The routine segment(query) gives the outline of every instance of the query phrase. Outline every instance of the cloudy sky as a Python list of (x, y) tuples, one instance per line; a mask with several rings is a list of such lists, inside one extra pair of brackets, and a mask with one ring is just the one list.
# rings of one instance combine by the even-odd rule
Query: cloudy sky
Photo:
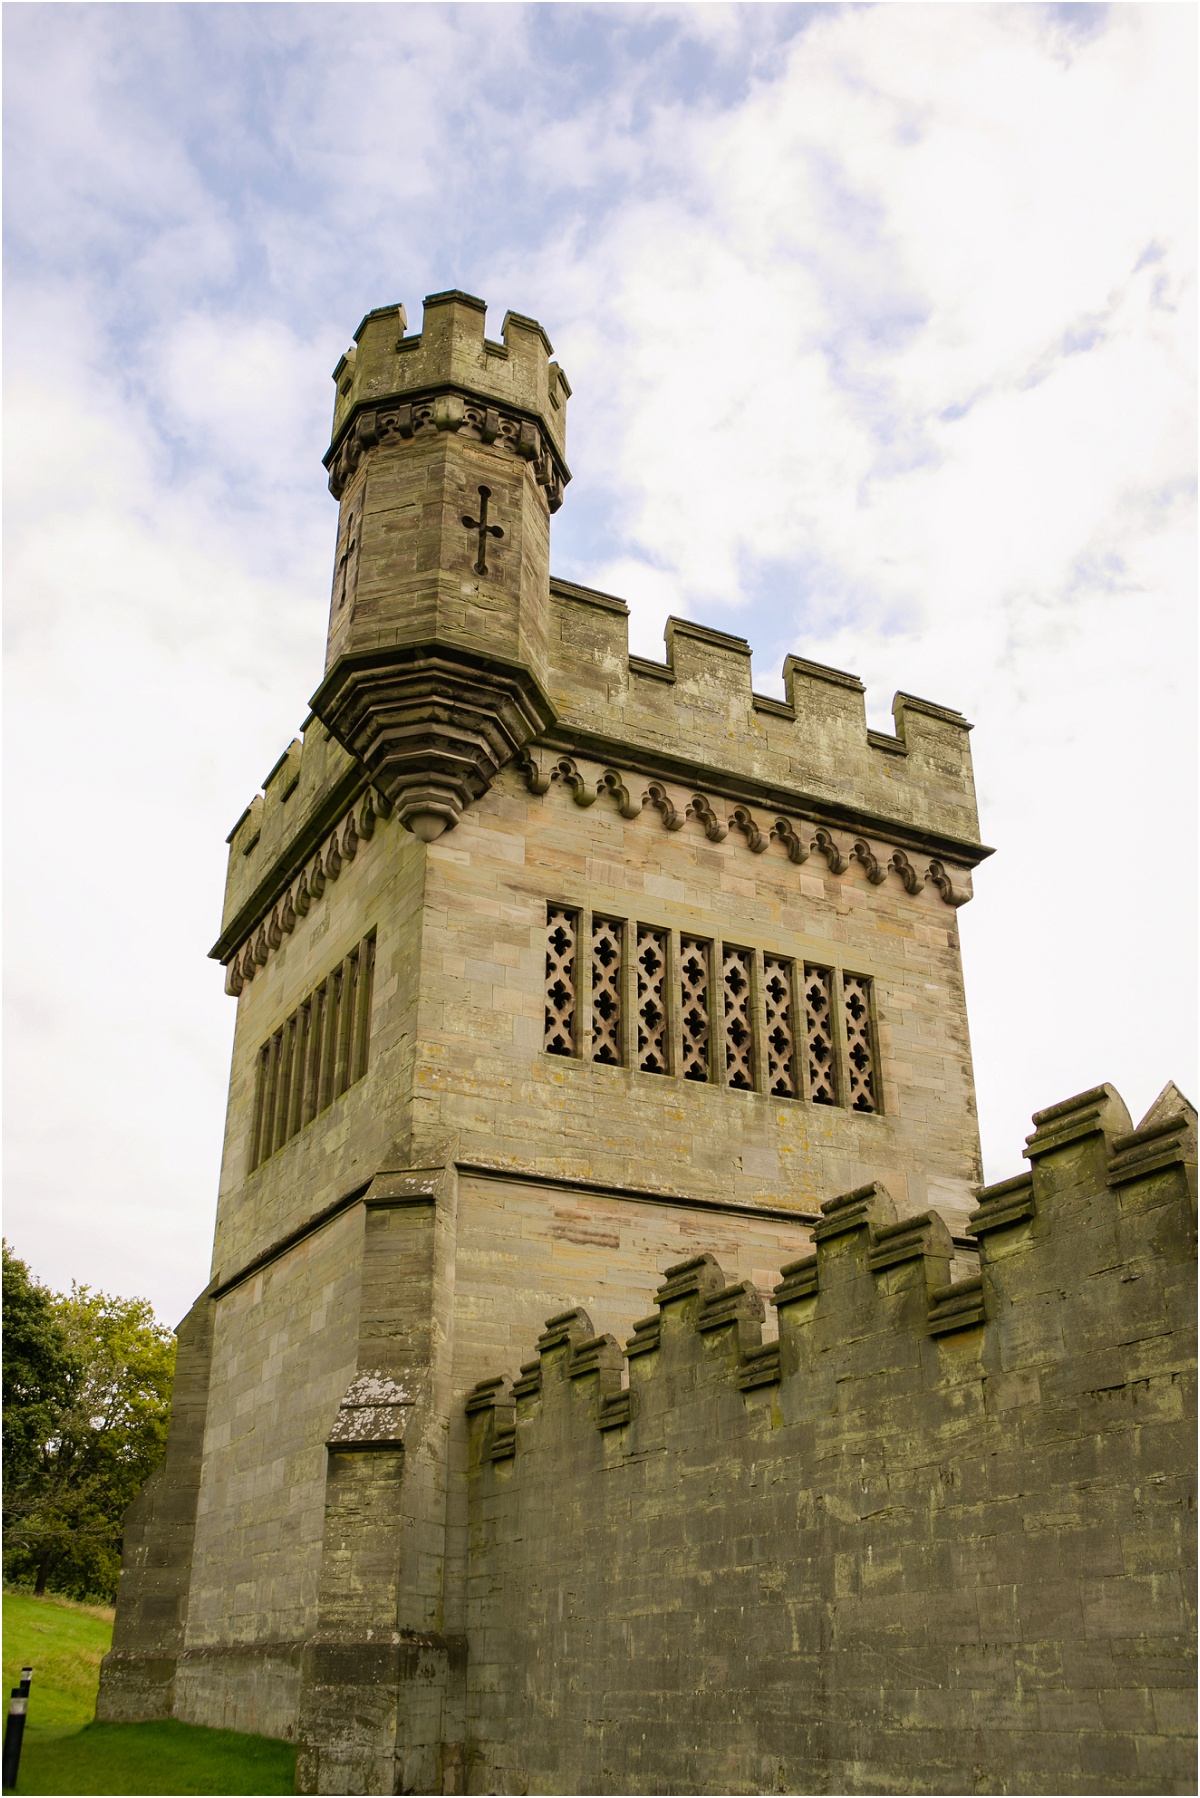
[(984, 838), (996, 847), (961, 918), (988, 1177), (1016, 1172), (1030, 1111), (1108, 1078), (1139, 1118), (1169, 1076), (1194, 1093), (1193, 626), (1194, 8), (1183, 5), (16, 5), (5, 7), (7, 524), (7, 1236), (45, 1279), (147, 1295), (172, 1323), (206, 1281), (234, 1007), (205, 952), (217, 933), (227, 832), (301, 721), (320, 673), (336, 511), (323, 482), (334, 364), (367, 308), (403, 299), (417, 328), (423, 294), (458, 285), (489, 300), (493, 335), (507, 307), (541, 319), (573, 384), (568, 453), (576, 477), (554, 527), (556, 572), (629, 598), (634, 648), (658, 656), (669, 611), (749, 637), (758, 689), (775, 693), (788, 650), (860, 673), (872, 721), (887, 729), (897, 687), (958, 707), (971, 717)]

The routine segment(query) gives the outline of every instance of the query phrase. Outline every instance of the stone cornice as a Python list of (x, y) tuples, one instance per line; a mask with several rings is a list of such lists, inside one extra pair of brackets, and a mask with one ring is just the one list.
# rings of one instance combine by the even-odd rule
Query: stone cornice
[[(384, 797), (368, 786), (360, 792), (332, 831), (321, 830), (319, 847), (313, 853), (312, 826), (294, 840), (286, 857), (244, 905), (209, 954), (227, 965), (226, 993), (236, 997), (293, 930), (298, 918), (305, 916), (347, 864), (373, 836), (379, 820), (393, 809)], [(328, 817), (328, 805), (313, 819)]]
[[(698, 790), (698, 782), (675, 783), (653, 778), (639, 794), (640, 781), (628, 780), (616, 765), (582, 765), (577, 757), (539, 748), (526, 749), (518, 759), (530, 791), (542, 796), (557, 782), (570, 792), (576, 805), (589, 807), (600, 799), (612, 800), (622, 817), (633, 820), (645, 810), (656, 811), (665, 830), (674, 832), (695, 819), (711, 842), (738, 835), (751, 853), (762, 854), (778, 842), (791, 864), (803, 864), (813, 853), (821, 856), (831, 874), (840, 875), (859, 863), (871, 885), (880, 885), (894, 872), (908, 894), (916, 896), (928, 882), (948, 906), (959, 907), (972, 897), (968, 866), (958, 844), (948, 865), (939, 855), (929, 856), (929, 842), (915, 844), (916, 865), (894, 839), (898, 833), (888, 829), (882, 842), (879, 830), (856, 835), (851, 842), (837, 836), (811, 805), (800, 806), (770, 807), (771, 817), (756, 818), (747, 803), (733, 803), (708, 780), (709, 794)], [(975, 844), (975, 860), (981, 859)]]
[[(336, 827), (369, 783), (366, 771), (359, 764), (352, 764), (335, 783), (231, 918), (208, 953), (210, 958), (223, 961), (269, 911), (291, 881), (329, 833)], [(244, 813), (226, 841), (231, 842), (260, 795)]]
[(329, 491), (338, 500), (366, 452), (378, 445), (431, 438), (442, 432), (493, 445), (530, 464), (536, 483), (545, 489), (549, 511), (556, 512), (562, 504), (563, 490), (572, 477), (569, 469), (535, 414), (500, 404), (459, 384), (441, 383), (397, 397), (358, 402), (323, 460), (329, 476)]
[[(800, 816), (818, 826), (878, 837), (899, 849), (972, 868), (995, 852), (977, 841), (918, 826), (840, 801), (757, 779), (751, 775), (717, 769), (664, 750), (622, 742), (561, 721), (528, 752), (537, 756), (539, 769), (552, 766), (560, 754), (599, 763), (602, 774), (622, 770), (649, 780), (700, 790), (735, 806), (758, 806), (765, 810)], [(636, 805), (656, 803), (646, 796)]]

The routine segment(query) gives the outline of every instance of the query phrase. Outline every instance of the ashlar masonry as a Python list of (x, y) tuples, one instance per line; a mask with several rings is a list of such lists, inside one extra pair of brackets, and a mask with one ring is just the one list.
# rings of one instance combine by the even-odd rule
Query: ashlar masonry
[(857, 677), (789, 655), (780, 699), (755, 694), (744, 640), (672, 618), (661, 663), (630, 654), (623, 601), (550, 575), (550, 520), (565, 495), (568, 382), (539, 323), (511, 312), (491, 340), (482, 302), (456, 290), (428, 297), (418, 335), (397, 305), (369, 312), (338, 367), (328, 483), (340, 508), (325, 671), (304, 723), (231, 833), (224, 916), (215, 949), (237, 1017), (211, 1281), (184, 1322), (168, 1453), (129, 1515), (114, 1646), (103, 1667), (99, 1716), (178, 1719), (297, 1739), (302, 1792), (1175, 1791), (1189, 1788), (1189, 1370), (1193, 1368), (1195, 1114), (1172, 1086), (1137, 1129), (1107, 1087), (1038, 1114), (1030, 1178), (983, 1192), (957, 918), (981, 859), (966, 719), (949, 707), (899, 693), (893, 734), (868, 729)]

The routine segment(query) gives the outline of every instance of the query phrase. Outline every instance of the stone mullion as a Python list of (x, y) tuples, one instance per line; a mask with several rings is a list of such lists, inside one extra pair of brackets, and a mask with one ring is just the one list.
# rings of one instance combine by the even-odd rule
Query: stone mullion
[(876, 1116), (884, 1112), (884, 1088), (877, 1004), (878, 984), (874, 977), (868, 977), (868, 1039), (872, 1062), (872, 1091)]
[(293, 1016), (284, 1027), (284, 1057), (279, 1086), (279, 1100), (277, 1112), (276, 1148), (282, 1147), (288, 1139), (295, 1064), (298, 1017)]
[(273, 1154), (281, 1147), (284, 1140), (283, 1130), (286, 1122), (287, 1089), (291, 1058), (291, 1042), (289, 1026), (285, 1024), (277, 1034), (279, 1046), (276, 1062), (276, 1069), (269, 1129), (269, 1153)]
[(321, 983), (309, 1000), (310, 1016), (306, 1062), (304, 1091), (302, 1103), (302, 1128), (317, 1115), (322, 1046), (325, 1018), (326, 995), (325, 984)]
[(620, 1040), (623, 1066), (636, 1072), (638, 1063), (637, 964), (638, 921), (628, 917), (623, 926), (620, 992), (622, 1011)]
[(805, 1032), (806, 1024), (803, 1003), (804, 962), (802, 958), (784, 958), (790, 970), (791, 991), (790, 1012), (791, 1046), (791, 1063), (795, 1095), (798, 1101), (804, 1099), (807, 1067)]
[(295, 1016), (293, 1031), (292, 1060), (289, 1081), (289, 1090), (286, 1120), (286, 1139), (290, 1139), (301, 1127), (305, 1073), (309, 1027), (309, 1007), (307, 1003), (299, 1008)]
[(682, 1077), (683, 1048), (682, 1033), (681, 946), (679, 929), (666, 931), (668, 963), (664, 983), (664, 1007), (667, 1017), (666, 1039), (669, 1057), (668, 1076)]
[(325, 984), (324, 1026), (322, 1034), (320, 1069), (316, 1109), (318, 1113), (324, 1110), (334, 1097), (333, 1087), (335, 1066), (340, 987), (340, 970), (334, 969), (327, 978)]
[(255, 1096), (252, 1136), (249, 1158), (249, 1167), (252, 1171), (264, 1159), (263, 1148), (270, 1061), (270, 1042), (260, 1050), (256, 1061)]
[(346, 1091), (349, 1083), (350, 1055), (354, 1016), (356, 957), (352, 954), (343, 961), (341, 972), (339, 1010), (336, 1049), (336, 1063), (332, 1097), (339, 1097)]
[(590, 1062), (593, 1048), (591, 1025), (592, 1017), (593, 951), (592, 931), (593, 927), (593, 913), (591, 907), (583, 906), (578, 909), (575, 966), (575, 1056)]
[[(754, 1092), (769, 1096), (769, 1052), (767, 1042), (766, 1023), (764, 958), (762, 949), (754, 949), (751, 953), (751, 999), (749, 1008), (753, 1041)], [(794, 1053), (794, 1035), (793, 1031), (793, 1057)]]
[(850, 1085), (849, 1078), (848, 1047), (844, 1013), (845, 1002), (841, 967), (830, 969), (829, 981), (830, 993), (830, 1033), (834, 1051), (834, 1064), (836, 1083), (835, 1103), (840, 1107), (846, 1107)]
[(355, 1008), (350, 1075), (351, 1084), (365, 1073), (368, 1061), (371, 1005), (373, 993), (373, 978), (375, 947), (375, 938), (372, 934), (362, 942), (357, 953), (357, 973), (355, 993)]
[(792, 961), (793, 998), (793, 1053), (795, 1058), (797, 1098), (804, 1103), (811, 1102), (811, 1087), (808, 1050), (808, 1030), (806, 984), (807, 963), (802, 955)]
[(728, 1060), (725, 1033), (726, 1023), (725, 1010), (724, 965), (725, 944), (723, 937), (713, 936), (709, 948), (710, 965), (709, 972), (708, 1024), (709, 1028), (709, 1082), (728, 1089)]

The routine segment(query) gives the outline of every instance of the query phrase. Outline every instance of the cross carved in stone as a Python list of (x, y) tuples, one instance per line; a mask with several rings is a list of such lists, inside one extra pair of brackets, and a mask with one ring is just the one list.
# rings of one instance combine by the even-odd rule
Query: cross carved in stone
[(353, 597), (353, 590), (356, 583), (359, 545), (359, 524), (356, 508), (350, 513), (342, 546), (335, 568), (333, 612), (338, 613), (347, 600)]
[(478, 554), (473, 570), (480, 575), (487, 575), (486, 552), (487, 540), (489, 536), (499, 539), (505, 535), (502, 528), (488, 522), (488, 506), (491, 493), (488, 487), (480, 486), (478, 490), (480, 498), (480, 511), (478, 520), (464, 514), (461, 521), (463, 526), (478, 533)]

